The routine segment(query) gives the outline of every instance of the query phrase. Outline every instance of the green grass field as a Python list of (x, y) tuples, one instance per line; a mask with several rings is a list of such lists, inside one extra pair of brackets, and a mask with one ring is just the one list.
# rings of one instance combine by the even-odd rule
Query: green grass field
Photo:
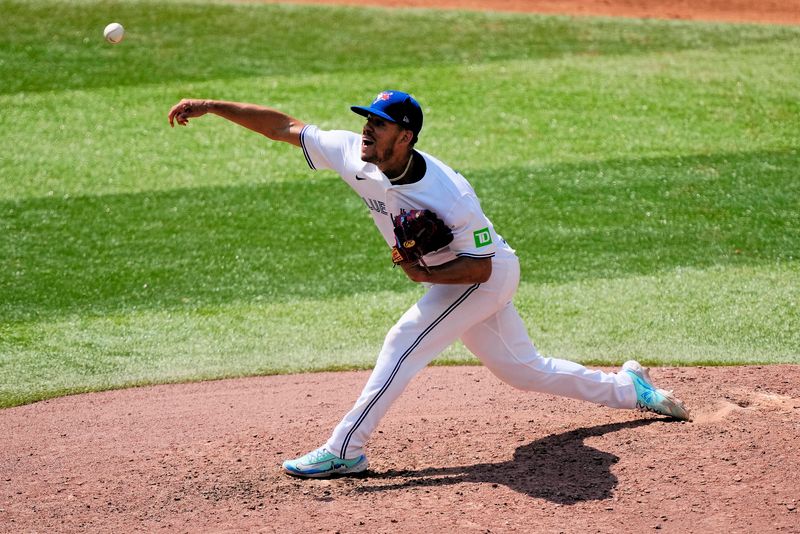
[[(266, 103), (322, 127), (360, 130), (361, 122), (348, 105), (368, 102), (380, 89), (399, 88), (415, 94), (427, 112), (419, 148), (443, 159), (470, 178), (498, 231), (519, 251), (524, 279), (516, 302), (541, 353), (612, 366), (632, 356), (653, 365), (800, 363), (800, 68), (800, 28), (428, 11), (202, 2), (0, 0), (0, 301), (0, 408), (68, 393), (161, 382), (371, 366), (386, 330), (422, 291), (396, 270), (361, 201), (332, 173), (309, 171), (298, 149), (272, 143), (216, 117), (202, 118), (186, 128), (169, 129), (165, 114), (183, 96)], [(127, 37), (116, 47), (103, 42), (101, 32), (110, 20), (125, 24)], [(476, 361), (458, 344), (436, 362), (469, 363)]]

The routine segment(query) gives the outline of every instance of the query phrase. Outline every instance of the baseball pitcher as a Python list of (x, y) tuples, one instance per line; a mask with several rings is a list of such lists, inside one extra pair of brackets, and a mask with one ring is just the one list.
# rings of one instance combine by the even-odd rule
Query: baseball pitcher
[(690, 419), (684, 404), (669, 392), (655, 387), (646, 369), (633, 360), (625, 363), (619, 372), (608, 373), (565, 360), (540, 356), (512, 302), (521, 276), (518, 257), (484, 213), (476, 193), (466, 179), (436, 157), (415, 148), (423, 125), (423, 111), (415, 98), (402, 91), (388, 90), (380, 92), (368, 106), (351, 106), (352, 111), (366, 118), (361, 133), (323, 130), (272, 108), (250, 104), (211, 100), (183, 99), (168, 112), (169, 124), (188, 125), (188, 120), (212, 113), (275, 140), (300, 147), (311, 170), (333, 170), (360, 196), (387, 244), (387, 257), (402, 269), (411, 281), (424, 284), (428, 291), (403, 314), (387, 334), (371, 375), (354, 405), (335, 428), (326, 443), (306, 455), (283, 462), (284, 471), (299, 477), (322, 477), (363, 472), (369, 467), (364, 447), (378, 423), (412, 378), (450, 344), (458, 339), (500, 379), (517, 388), (569, 397), (621, 409), (641, 409), (678, 419)]

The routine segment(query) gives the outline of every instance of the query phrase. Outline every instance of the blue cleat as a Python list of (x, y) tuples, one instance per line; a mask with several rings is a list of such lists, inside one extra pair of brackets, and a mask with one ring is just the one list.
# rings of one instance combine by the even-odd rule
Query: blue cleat
[(637, 408), (643, 411), (648, 411), (681, 420), (691, 420), (690, 415), (684, 404), (669, 391), (656, 388), (653, 384), (647, 369), (642, 367), (638, 362), (632, 360), (624, 363), (621, 369), (630, 375), (633, 381), (637, 395)]
[(365, 455), (349, 460), (338, 457), (327, 451), (323, 446), (299, 458), (284, 461), (282, 465), (284, 471), (293, 476), (312, 478), (323, 478), (335, 475), (342, 475), (359, 473), (365, 471), (368, 467), (368, 461)]

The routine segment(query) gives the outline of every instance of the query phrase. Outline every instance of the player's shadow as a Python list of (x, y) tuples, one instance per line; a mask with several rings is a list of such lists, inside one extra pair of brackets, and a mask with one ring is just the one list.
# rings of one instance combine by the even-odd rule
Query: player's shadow
[[(578, 429), (542, 438), (517, 448), (512, 460), (498, 463), (484, 463), (451, 467), (401, 471), (391, 470), (380, 473), (370, 472), (369, 479), (387, 480), (387, 484), (362, 486), (357, 490), (365, 493), (422, 487), (440, 486), (467, 483), (475, 483), (504, 485), (520, 493), (562, 504), (573, 504), (584, 501), (601, 500), (611, 497), (618, 480), (611, 470), (611, 466), (619, 460), (617, 456), (588, 446), (583, 442), (586, 438), (598, 436), (624, 429), (636, 428), (664, 420), (654, 419), (642, 419), (635, 421), (616, 423)], [(391, 482), (394, 478), (401, 481)]]

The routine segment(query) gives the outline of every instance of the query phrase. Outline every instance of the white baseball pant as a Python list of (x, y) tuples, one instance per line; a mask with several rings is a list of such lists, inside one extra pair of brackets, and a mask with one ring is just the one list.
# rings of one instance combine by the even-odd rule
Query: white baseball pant
[(540, 356), (528, 335), (524, 324), (511, 301), (519, 283), (519, 261), (515, 255), (509, 253), (493, 257), (493, 273), (487, 283), (471, 285), (432, 285), (422, 298), (406, 312), (388, 332), (372, 373), (355, 405), (337, 426), (325, 446), (332, 454), (349, 459), (363, 454), (365, 444), (395, 399), (402, 393), (413, 377), (446, 348), (458, 339), (497, 377), (516, 388), (584, 400), (615, 408), (634, 409), (636, 404), (636, 394), (632, 380), (627, 373), (607, 373), (565, 360)]

